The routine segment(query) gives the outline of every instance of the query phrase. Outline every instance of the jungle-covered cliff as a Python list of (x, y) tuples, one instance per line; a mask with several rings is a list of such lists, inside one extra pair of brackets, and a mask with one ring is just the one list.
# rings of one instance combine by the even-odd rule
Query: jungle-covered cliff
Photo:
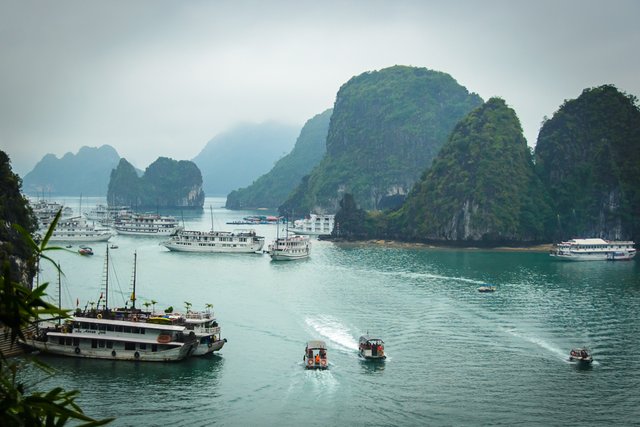
[(164, 157), (160, 157), (147, 168), (141, 178), (138, 176), (133, 166), (125, 159), (121, 159), (116, 169), (112, 171), (108, 189), (107, 199), (110, 205), (127, 205), (137, 208), (202, 208), (204, 204), (204, 193), (202, 189), (202, 175), (197, 166), (191, 161), (178, 161)]
[(636, 97), (621, 92), (611, 84), (584, 90), (577, 99), (565, 101), (551, 119), (545, 121), (540, 131), (535, 151), (536, 167), (554, 202), (555, 238), (560, 239), (575, 237), (600, 237), (608, 239), (629, 239), (640, 240), (640, 111)]
[(427, 69), (404, 66), (395, 66), (378, 71), (368, 72), (352, 78), (339, 89), (329, 127), (324, 158), (300, 184), (281, 207), (280, 211), (311, 212), (335, 212), (344, 193), (351, 193), (358, 204), (366, 210), (382, 208), (404, 197), (434, 158), (458, 121), (475, 108), (482, 104), (482, 99), (459, 84), (448, 74)]
[(328, 109), (308, 120), (302, 129), (293, 149), (289, 154), (277, 161), (273, 168), (266, 174), (261, 176), (249, 186), (233, 191), (227, 196), (226, 205), (227, 209), (240, 209), (275, 208), (279, 207), (304, 176), (308, 174), (320, 161), (326, 152), (326, 140), (332, 109)]
[[(0, 150), (0, 275), (6, 280), (12, 280), (31, 288), (33, 278), (36, 272), (36, 262), (33, 250), (13, 226), (17, 224), (29, 233), (34, 233), (37, 228), (37, 223), (27, 199), (21, 193), (22, 182), (19, 176), (13, 172), (9, 157), (4, 151)], [(3, 299), (10, 297), (0, 292)], [(2, 292), (6, 291), (3, 286)]]
[(391, 216), (391, 233), (414, 241), (481, 242), (533, 242), (545, 240), (551, 213), (549, 202), (541, 182), (535, 173), (532, 154), (528, 147), (515, 111), (507, 106), (502, 99), (492, 98), (482, 106), (472, 112), (456, 126), (429, 169), (415, 186), (401, 209)]

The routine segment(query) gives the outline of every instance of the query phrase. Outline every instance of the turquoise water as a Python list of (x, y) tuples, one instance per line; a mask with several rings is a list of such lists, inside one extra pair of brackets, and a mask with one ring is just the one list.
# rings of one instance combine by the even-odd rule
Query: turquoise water
[[(48, 380), (30, 369), (23, 376), (44, 389), (57, 385), (81, 391), (80, 404), (93, 417), (117, 416), (114, 425), (309, 425), (632, 425), (640, 420), (640, 270), (637, 262), (562, 263), (542, 253), (515, 253), (472, 250), (408, 249), (314, 241), (309, 260), (275, 264), (265, 255), (209, 255), (172, 253), (158, 245), (159, 239), (118, 236), (111, 240), (120, 247), (110, 251), (113, 269), (111, 305), (122, 305), (124, 295), (129, 295), (134, 249), (138, 255), (138, 304), (155, 299), (157, 310), (171, 305), (182, 312), (186, 300), (197, 310), (212, 302), (227, 344), (218, 355), (171, 364), (99, 361), (41, 357), (58, 372)], [(70, 253), (55, 253), (65, 272), (62, 296), (68, 307), (97, 300), (100, 290), (106, 244), (94, 244), (95, 255), (89, 258)], [(306, 340), (323, 338), (328, 346), (331, 365), (328, 371), (306, 371), (301, 363)], [(385, 339), (388, 360), (382, 363), (364, 362), (357, 357), (357, 337), (367, 332)], [(581, 368), (566, 361), (570, 348), (580, 346), (591, 347), (595, 361), (591, 368)], [(247, 214), (223, 210), (223, 199), (207, 199), (214, 208), (214, 228), (234, 229), (223, 223)], [(199, 213), (183, 212), (186, 228), (209, 229), (212, 221), (208, 208)], [(498, 286), (494, 294), (480, 294), (476, 288), (487, 281)], [(276, 234), (275, 226), (256, 226), (257, 231), (271, 240)], [(42, 276), (53, 282), (57, 280), (49, 268)]]

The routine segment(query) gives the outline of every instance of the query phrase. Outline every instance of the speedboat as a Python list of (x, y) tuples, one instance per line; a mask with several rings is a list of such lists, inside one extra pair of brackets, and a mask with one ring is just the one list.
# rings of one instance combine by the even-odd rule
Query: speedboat
[(486, 284), (488, 285), (486, 285), (480, 286), (478, 289), (479, 292), (486, 293), (491, 292), (495, 292), (496, 288), (495, 286)]
[(359, 353), (362, 358), (369, 360), (383, 360), (387, 358), (384, 352), (384, 343), (382, 339), (376, 338), (371, 337), (367, 335), (364, 335), (359, 338)]
[(320, 340), (308, 341), (305, 350), (305, 355), (303, 356), (303, 360), (305, 363), (305, 369), (328, 369), (327, 348), (325, 342)]
[(576, 348), (571, 350), (569, 358), (569, 361), (581, 363), (590, 364), (593, 360), (589, 350), (585, 348)]
[(81, 246), (79, 250), (78, 249), (79, 254), (84, 255), (92, 255), (94, 254), (92, 248), (87, 246)]

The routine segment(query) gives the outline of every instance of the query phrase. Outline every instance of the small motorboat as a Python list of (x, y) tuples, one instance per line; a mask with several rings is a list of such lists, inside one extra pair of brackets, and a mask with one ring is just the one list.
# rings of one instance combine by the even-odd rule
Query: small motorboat
[(570, 351), (569, 361), (574, 362), (589, 364), (593, 361), (592, 357), (589, 350), (585, 348), (575, 348)]
[(92, 248), (91, 248), (87, 246), (81, 246), (79, 250), (78, 249), (79, 254), (84, 255), (92, 255), (94, 254)]
[(376, 338), (371, 337), (367, 335), (364, 335), (359, 338), (359, 353), (362, 358), (369, 360), (383, 360), (387, 358), (384, 352), (384, 343), (382, 339)]
[(110, 249), (118, 249), (119, 246), (115, 244), (111, 244), (110, 247)]
[(496, 288), (496, 286), (487, 284), (486, 285), (480, 286), (478, 289), (479, 292), (486, 293), (495, 292)]
[(308, 341), (305, 350), (305, 355), (303, 356), (303, 360), (306, 369), (328, 369), (327, 348), (325, 342), (320, 340)]

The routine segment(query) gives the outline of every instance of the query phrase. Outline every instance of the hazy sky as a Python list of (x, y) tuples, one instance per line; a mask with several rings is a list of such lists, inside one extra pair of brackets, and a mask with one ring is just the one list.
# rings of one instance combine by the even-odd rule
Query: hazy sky
[(531, 0), (407, 1), (315, 1), (64, 0), (48, 1), (0, 0), (0, 148), (11, 156), (14, 171), (25, 175), (46, 152), (61, 156), (80, 147), (109, 144), (140, 169), (161, 155), (179, 159), (192, 159), (211, 138), (238, 123), (275, 120), (300, 126), (309, 118), (332, 106), (339, 87), (354, 75), (398, 64), (424, 67), (449, 73), (462, 85), (486, 99), (500, 95), (517, 113), (530, 146), (534, 145), (543, 116), (552, 116), (565, 99), (576, 98), (584, 88), (610, 83), (626, 92), (640, 97), (640, 1)]

